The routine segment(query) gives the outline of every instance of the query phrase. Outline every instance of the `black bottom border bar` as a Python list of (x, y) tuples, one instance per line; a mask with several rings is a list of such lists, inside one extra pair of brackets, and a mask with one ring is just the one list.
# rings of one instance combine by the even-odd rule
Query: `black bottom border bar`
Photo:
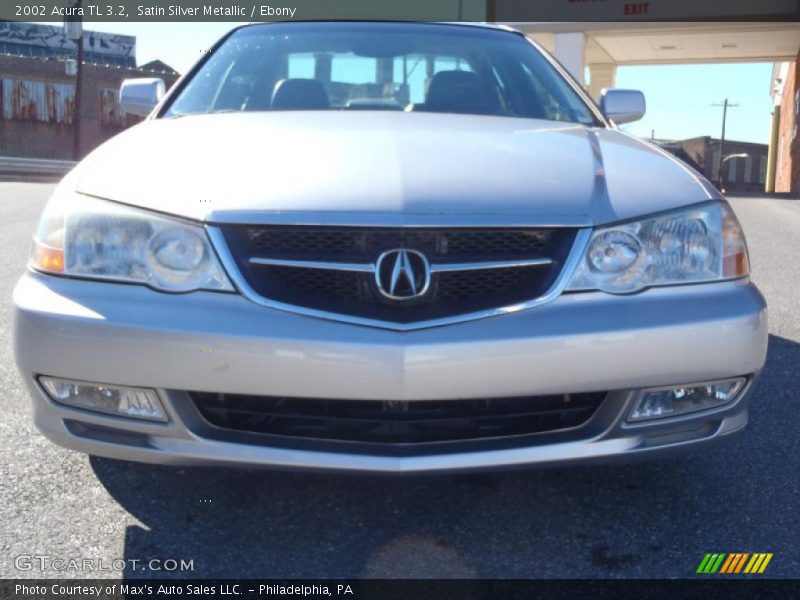
[(714, 575), (697, 579), (677, 580), (638, 579), (634, 580), (594, 579), (566, 580), (412, 579), (323, 579), (319, 580), (223, 579), (0, 579), (0, 600), (68, 600), (154, 598), (163, 600), (196, 599), (263, 600), (307, 598), (312, 600), (334, 598), (360, 600), (430, 599), (441, 600), (452, 598), (460, 600), (504, 600), (550, 598), (576, 599), (589, 598), (593, 600), (631, 598), (643, 599), (728, 598), (789, 598), (798, 590), (798, 580), (750, 579)]

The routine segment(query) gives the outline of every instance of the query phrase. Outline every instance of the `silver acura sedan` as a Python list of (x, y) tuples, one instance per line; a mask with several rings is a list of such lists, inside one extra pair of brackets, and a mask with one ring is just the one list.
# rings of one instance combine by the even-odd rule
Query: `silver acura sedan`
[(409, 473), (571, 463), (657, 455), (722, 439), (747, 425), (747, 402), (766, 359), (767, 319), (764, 298), (750, 281), (746, 239), (728, 203), (708, 181), (674, 157), (616, 128), (645, 113), (640, 92), (606, 89), (598, 107), (554, 59), (517, 31), (489, 26), (452, 23), (292, 23), (245, 26), (229, 34), (165, 95), (160, 80), (127, 80), (120, 93), (124, 107), (149, 117), (88, 155), (58, 186), (35, 232), (30, 268), (14, 289), (15, 358), (32, 395), (36, 426), (55, 443), (91, 454), (140, 461)]

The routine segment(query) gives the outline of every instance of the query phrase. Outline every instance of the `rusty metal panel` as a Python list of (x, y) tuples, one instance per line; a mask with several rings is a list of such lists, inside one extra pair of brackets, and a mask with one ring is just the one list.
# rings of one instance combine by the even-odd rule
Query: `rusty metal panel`
[(119, 89), (105, 88), (100, 89), (100, 120), (102, 125), (111, 126), (124, 127), (126, 122), (125, 118), (126, 114), (119, 101)]
[(74, 120), (75, 102), (75, 95), (74, 86), (67, 84), (47, 83), (46, 87), (48, 91), (48, 121), (52, 123), (65, 124), (72, 124)]
[(4, 97), (3, 115), (5, 119), (16, 120), (30, 120), (47, 121), (47, 108), (45, 100), (45, 83), (28, 81), (16, 79), (3, 79)]
[(6, 78), (2, 80), (3, 92), (3, 118), (11, 120), (22, 120), (61, 124), (72, 124), (74, 112), (74, 87), (68, 84), (51, 83), (10, 78)]

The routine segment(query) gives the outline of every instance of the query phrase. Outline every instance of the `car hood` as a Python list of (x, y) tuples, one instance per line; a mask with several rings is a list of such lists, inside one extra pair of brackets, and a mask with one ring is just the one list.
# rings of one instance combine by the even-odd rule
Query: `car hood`
[(90, 155), (73, 173), (74, 189), (82, 193), (206, 222), (289, 221), (294, 222), (411, 224), (415, 222), (586, 225), (606, 223), (694, 203), (717, 196), (712, 187), (687, 166), (658, 149), (618, 131), (549, 121), (496, 117), (418, 113), (324, 111), (320, 112), (232, 113), (149, 120), (113, 138)]

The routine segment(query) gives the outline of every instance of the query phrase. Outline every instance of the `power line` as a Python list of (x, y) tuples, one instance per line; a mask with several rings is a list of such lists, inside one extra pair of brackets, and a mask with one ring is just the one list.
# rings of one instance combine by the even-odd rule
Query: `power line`
[(718, 171), (717, 176), (717, 187), (721, 189), (722, 185), (722, 169), (724, 149), (725, 136), (727, 113), (728, 108), (738, 107), (738, 104), (730, 104), (728, 98), (725, 98), (724, 102), (710, 105), (713, 107), (723, 107), (722, 127), (720, 140), (718, 161), (717, 162)]

